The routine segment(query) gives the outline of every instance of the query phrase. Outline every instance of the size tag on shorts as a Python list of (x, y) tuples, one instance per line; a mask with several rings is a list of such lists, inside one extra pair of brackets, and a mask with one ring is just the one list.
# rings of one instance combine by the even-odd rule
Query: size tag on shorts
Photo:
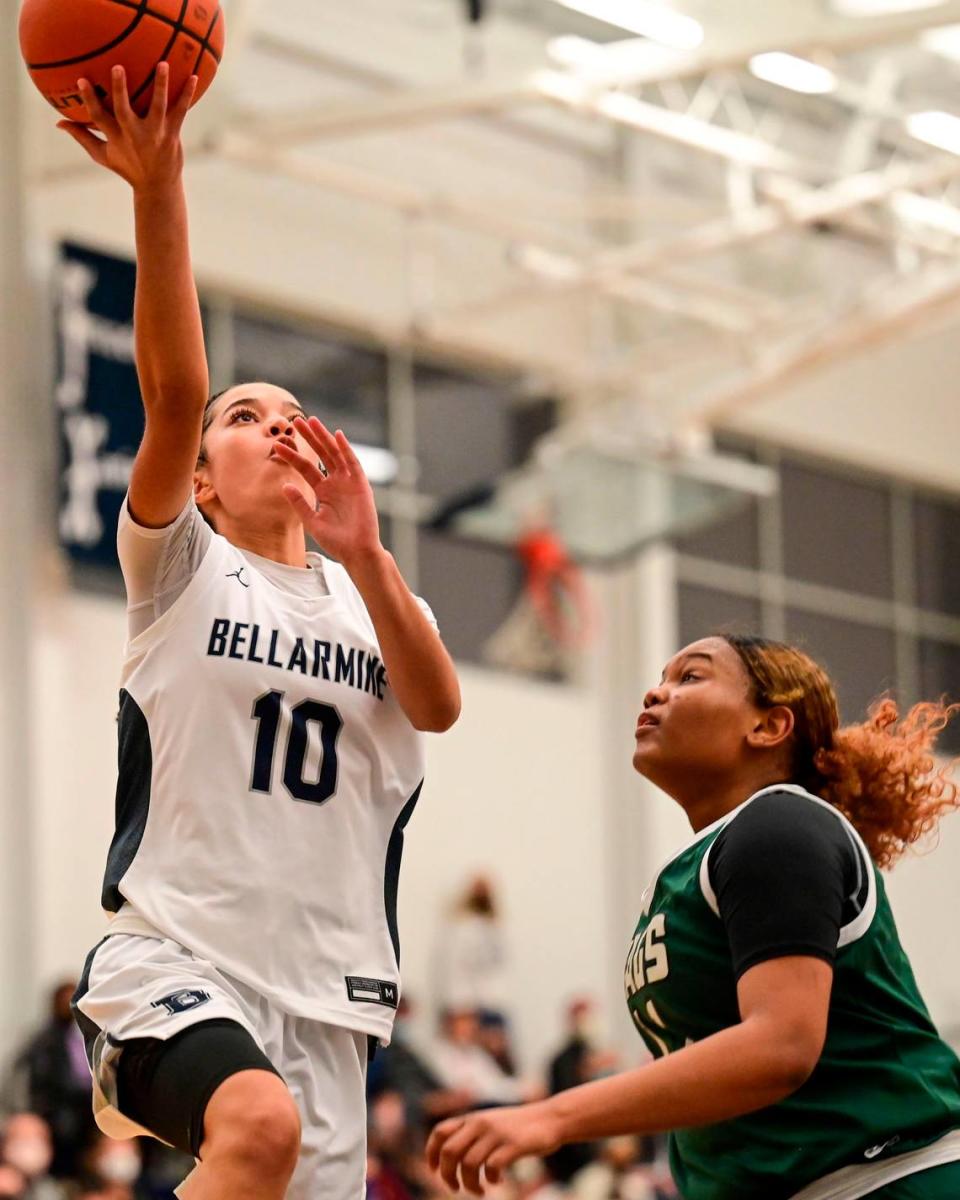
[(396, 1010), (399, 1000), (399, 990), (396, 984), (391, 982), (364, 977), (345, 977), (349, 1001), (372, 1003), (391, 1008)]

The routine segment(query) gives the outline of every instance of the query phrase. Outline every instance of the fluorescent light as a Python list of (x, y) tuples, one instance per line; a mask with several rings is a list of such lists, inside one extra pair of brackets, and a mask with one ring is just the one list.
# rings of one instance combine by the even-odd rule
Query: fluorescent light
[(360, 444), (353, 444), (354, 451), (368, 479), (372, 485), (378, 486), (389, 485), (397, 479), (399, 464), (395, 455), (386, 449)]
[(581, 271), (576, 260), (532, 244), (524, 244), (515, 249), (513, 259), (520, 268), (551, 282), (562, 283), (572, 283), (580, 277)]
[(937, 148), (960, 155), (960, 117), (943, 111), (928, 111), (914, 114), (906, 118), (906, 126), (910, 135), (915, 138)]
[(941, 26), (923, 31), (920, 36), (920, 42), (924, 49), (937, 54), (952, 61), (960, 61), (960, 25), (954, 25)]
[(808, 60), (782, 52), (770, 52), (756, 55), (750, 59), (749, 69), (755, 77), (790, 90), (806, 94), (827, 94), (836, 89), (837, 77), (829, 70)]
[(636, 37), (601, 43), (573, 35), (566, 35), (551, 39), (547, 45), (547, 54), (554, 62), (572, 72), (582, 79), (610, 86), (625, 86), (642, 79), (649, 73), (671, 68), (686, 60), (687, 53), (658, 45), (645, 38)]
[(565, 7), (608, 24), (622, 28), (672, 48), (690, 50), (700, 47), (704, 38), (703, 26), (693, 18), (666, 7), (651, 0), (555, 0)]
[(908, 223), (921, 225), (945, 232), (955, 237), (960, 237), (960, 209), (952, 205), (916, 193), (895, 193), (890, 200), (890, 206), (896, 216)]
[(545, 97), (573, 107), (584, 104), (590, 99), (591, 91), (585, 82), (575, 75), (557, 70), (546, 69), (535, 72), (534, 79), (535, 89)]
[(556, 64), (569, 68), (577, 68), (588, 67), (603, 57), (603, 47), (600, 43), (574, 35), (565, 35), (553, 38), (547, 43), (547, 54)]
[(924, 10), (941, 6), (945, 0), (833, 0), (833, 8), (838, 14), (856, 17), (869, 17), (893, 14), (910, 11)]

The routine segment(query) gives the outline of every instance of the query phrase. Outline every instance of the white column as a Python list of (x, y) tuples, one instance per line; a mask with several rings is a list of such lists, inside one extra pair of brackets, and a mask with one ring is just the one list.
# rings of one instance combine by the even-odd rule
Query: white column
[[(24, 194), (19, 89), (24, 70), (18, 54), (17, 4), (0, 5), (0, 367), (0, 1059), (5, 1060), (16, 1041), (36, 1016), (31, 827), (32, 823), (29, 748), (31, 597), (34, 574), (32, 540), (39, 455), (31, 447), (31, 430), (44, 436), (48, 425), (42, 414), (30, 412), (26, 397), (26, 359), (30, 336), (24, 224)], [(49, 753), (57, 755), (55, 731), (50, 731)]]

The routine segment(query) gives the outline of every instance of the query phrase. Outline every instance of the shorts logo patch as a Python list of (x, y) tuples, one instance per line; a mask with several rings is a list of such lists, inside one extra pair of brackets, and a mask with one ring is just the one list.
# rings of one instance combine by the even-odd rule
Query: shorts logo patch
[(345, 977), (348, 997), (351, 1002), (372, 1003), (394, 1009), (398, 1008), (399, 994), (398, 986), (392, 982), (363, 977)]
[(162, 999), (152, 1003), (151, 1008), (165, 1008), (170, 1016), (177, 1015), (191, 1010), (212, 1000), (210, 994), (204, 991), (195, 989), (182, 989)]

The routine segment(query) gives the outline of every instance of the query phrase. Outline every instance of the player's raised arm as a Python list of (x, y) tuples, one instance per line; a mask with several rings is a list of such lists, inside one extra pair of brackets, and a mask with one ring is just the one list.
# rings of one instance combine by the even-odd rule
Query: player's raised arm
[(137, 367), (146, 415), (145, 434), (134, 464), (129, 496), (131, 511), (138, 524), (160, 528), (172, 522), (188, 500), (201, 441), (202, 421), (209, 385), (200, 311), (190, 257), (187, 208), (182, 178), (183, 156), (180, 131), (197, 87), (196, 77), (191, 79), (175, 102), (169, 103), (169, 70), (165, 62), (158, 66), (153, 101), (147, 115), (140, 119), (131, 107), (123, 68), (114, 68), (112, 80), (113, 112), (109, 112), (87, 80), (80, 81), (80, 91), (100, 133), (68, 121), (59, 123), (97, 164), (124, 178), (133, 188), (136, 230), (137, 276), (134, 325)]
[(284, 484), (283, 491), (310, 537), (345, 567), (365, 604), (376, 631), (390, 683), (399, 704), (414, 727), (421, 731), (444, 732), (460, 717), (461, 695), (455, 667), (442, 641), (404, 581), (394, 559), (381, 545), (377, 513), (372, 490), (360, 463), (342, 430), (332, 434), (316, 416), (308, 420), (296, 419), (293, 424), (316, 456), (313, 460), (279, 441), (274, 453), (299, 471), (314, 492), (315, 502), (312, 506), (293, 483)]

